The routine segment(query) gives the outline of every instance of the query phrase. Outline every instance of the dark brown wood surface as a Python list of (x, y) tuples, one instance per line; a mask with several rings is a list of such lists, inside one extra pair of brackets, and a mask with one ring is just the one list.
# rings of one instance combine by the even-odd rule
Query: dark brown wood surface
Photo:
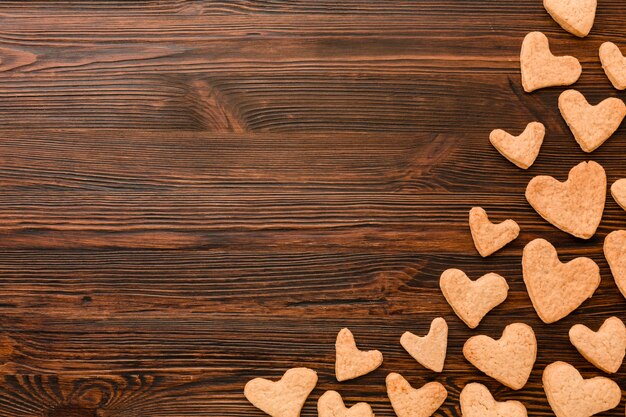
[[(302, 416), (315, 416), (316, 399), (327, 389), (339, 390), (348, 404), (368, 400), (378, 417), (394, 415), (385, 393), (384, 378), (389, 371), (402, 372), (415, 387), (433, 379), (445, 384), (450, 396), (436, 415), (459, 416), (458, 392), (470, 381), (484, 382), (498, 399), (521, 399), (532, 415), (552, 415), (541, 387), (541, 371), (550, 362), (563, 359), (577, 366), (585, 377), (600, 375), (568, 342), (567, 331), (575, 322), (596, 326), (612, 314), (626, 320), (626, 302), (616, 288), (600, 247), (607, 232), (626, 227), (626, 213), (608, 196), (604, 219), (595, 237), (583, 242), (551, 227), (530, 208), (523, 195), (526, 184), (536, 174), (550, 174), (564, 181), (570, 168), (582, 160), (596, 160), (605, 167), (610, 183), (626, 175), (626, 127), (590, 156), (581, 152), (556, 109), (560, 87), (524, 94), (520, 84), (518, 53), (524, 34), (537, 29), (547, 34), (554, 52), (579, 57), (584, 73), (576, 86), (593, 102), (622, 94), (610, 87), (596, 53), (606, 39), (626, 47), (626, 8), (622, 0), (601, 0), (592, 34), (582, 41), (566, 33), (544, 12), (540, 0), (359, 0), (87, 1), (0, 2), (0, 416), (84, 417), (263, 416), (242, 395), (244, 383), (255, 377), (277, 378), (289, 367), (308, 366), (319, 372), (319, 383), (304, 407)], [(604, 280), (595, 295), (573, 314), (554, 325), (542, 325), (532, 308), (521, 277), (521, 249), (537, 236), (551, 240), (565, 261), (584, 254), (598, 262)], [(480, 373), (462, 358), (461, 346), (473, 333), (498, 337), (506, 324), (522, 321), (534, 327), (539, 341), (538, 360), (527, 387), (515, 393)], [(470, 331), (452, 312), (438, 289), (438, 276), (448, 267), (459, 267), (475, 278), (490, 271), (504, 275), (510, 284), (509, 298), (486, 317), (476, 331)], [(519, 133), (533, 119), (547, 125), (546, 140), (536, 164), (526, 172), (516, 168), (490, 146), (487, 134), (496, 127)], [(423, 334), (434, 317), (444, 316), (450, 325), (449, 351), (444, 372), (437, 375), (422, 368), (400, 347), (399, 337), (405, 330)], [(386, 360), (380, 370), (341, 385), (334, 380), (334, 338), (341, 327), (352, 328), (360, 347), (381, 349)], [(474, 251), (466, 216), (473, 205), (483, 206), (496, 222), (511, 217), (523, 228), (519, 240), (485, 260)], [(624, 401), (603, 416), (624, 416)], [(613, 377), (626, 389), (626, 367)]]

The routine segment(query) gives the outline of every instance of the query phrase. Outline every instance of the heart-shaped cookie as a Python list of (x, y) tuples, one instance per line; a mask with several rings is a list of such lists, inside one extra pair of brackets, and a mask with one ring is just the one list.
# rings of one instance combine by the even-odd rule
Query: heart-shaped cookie
[(593, 236), (601, 220), (606, 198), (606, 175), (602, 166), (592, 161), (581, 163), (571, 169), (567, 181), (562, 183), (550, 176), (538, 176), (532, 179), (527, 186), (525, 195), (528, 202), (543, 218), (558, 228), (579, 238), (588, 239)]
[(608, 98), (596, 105), (589, 104), (583, 95), (579, 92), (575, 90), (566, 90), (559, 96), (558, 105), (562, 116), (571, 130), (575, 138), (582, 150), (589, 153), (593, 151), (603, 144), (619, 127), (626, 113), (626, 106), (622, 100), (614, 97)]
[(581, 324), (577, 324), (572, 327), (569, 332), (569, 337), (571, 342), (581, 354), (584, 357), (595, 366), (608, 373), (615, 373), (621, 367), (626, 350), (626, 328), (621, 320), (616, 317), (610, 317), (605, 321), (596, 333), (587, 327)]
[(340, 394), (335, 391), (326, 391), (319, 399), (317, 404), (318, 414), (319, 417), (374, 417), (374, 414), (369, 404), (362, 402), (356, 404), (349, 408), (346, 408)]
[(543, 124), (538, 122), (530, 122), (519, 136), (514, 136), (501, 129), (493, 130), (490, 134), (489, 138), (492, 145), (508, 160), (520, 168), (527, 169), (533, 164), (539, 153), (545, 134), (545, 128)]
[(522, 44), (520, 55), (520, 63), (522, 83), (523, 87), (526, 92), (531, 92), (544, 87), (571, 85), (576, 82), (580, 76), (582, 71), (582, 67), (577, 59), (571, 56), (555, 56), (551, 53), (547, 37), (542, 32), (531, 32), (526, 35)]
[(524, 281), (526, 285), (530, 299), (539, 317), (546, 323), (553, 323), (565, 317), (593, 295), (600, 283), (600, 275), (598, 266), (592, 259), (580, 257), (566, 263), (561, 263), (556, 250), (549, 242), (543, 239), (535, 239), (526, 245), (523, 251), (522, 264)]
[(614, 199), (622, 209), (626, 210), (626, 179), (620, 179), (613, 183), (611, 187), (611, 193)]
[(594, 22), (597, 4), (597, 0), (544, 0), (544, 6), (546, 10), (551, 16), (562, 28), (578, 37), (585, 37), (590, 31)]
[(437, 382), (430, 382), (418, 389), (413, 388), (406, 379), (399, 374), (395, 373), (390, 373), (386, 379), (387, 393), (395, 413), (399, 417), (430, 417), (443, 403), (447, 396), (447, 391), (441, 383)]
[(521, 402), (512, 400), (501, 402), (496, 402), (488, 389), (484, 385), (477, 383), (470, 383), (465, 386), (460, 395), (461, 413), (463, 417), (527, 417), (527, 410)]
[(520, 229), (518, 225), (514, 220), (508, 219), (496, 225), (490, 221), (485, 210), (479, 207), (474, 207), (470, 210), (469, 217), (469, 224), (471, 233), (476, 249), (482, 257), (487, 257), (503, 247), (518, 237)]
[(400, 342), (406, 351), (418, 362), (425, 367), (436, 372), (442, 372), (445, 360), (447, 348), (448, 327), (445, 319), (440, 317), (434, 319), (431, 324), (430, 329), (427, 335), (422, 337), (417, 336), (407, 331), (402, 336)]
[(337, 381), (343, 381), (353, 379), (371, 372), (379, 367), (383, 361), (383, 357), (381, 352), (377, 350), (361, 351), (357, 348), (355, 340), (352, 333), (346, 327), (338, 333), (336, 341), (336, 363), (335, 368)]
[(605, 239), (603, 248), (605, 256), (609, 265), (616, 284), (623, 296), (626, 297), (626, 230), (619, 230), (610, 233)]
[(599, 49), (599, 56), (605, 73), (615, 88), (619, 90), (623, 90), (626, 89), (626, 59), (621, 52), (618, 46), (611, 42), (604, 42)]
[(316, 385), (318, 379), (316, 371), (306, 368), (294, 368), (287, 371), (280, 380), (275, 382), (261, 378), (256, 378), (250, 381), (245, 385), (244, 392), (245, 397), (256, 407), (273, 417), (299, 417), (302, 408), (309, 395)]
[(500, 275), (493, 273), (489, 273), (474, 281), (470, 280), (464, 272), (458, 269), (448, 269), (441, 274), (440, 281), (440, 287), (445, 298), (459, 318), (463, 321), (471, 328), (476, 328), (484, 316), (495, 307), (500, 304), (506, 299), (509, 287), (505, 279)]
[(463, 353), (467, 360), (484, 373), (510, 388), (516, 390), (523, 388), (529, 377), (536, 359), (537, 343), (533, 329), (528, 325), (521, 323), (515, 323), (506, 326), (500, 339), (496, 340), (484, 335), (474, 336), (467, 340), (463, 348)]
[(542, 379), (544, 389), (549, 403), (556, 417), (589, 417), (595, 414), (614, 408), (619, 404), (621, 397), (621, 391), (618, 385), (610, 379), (603, 377), (597, 377), (589, 379), (583, 379), (579, 372), (572, 366), (564, 362), (554, 362), (545, 368)]

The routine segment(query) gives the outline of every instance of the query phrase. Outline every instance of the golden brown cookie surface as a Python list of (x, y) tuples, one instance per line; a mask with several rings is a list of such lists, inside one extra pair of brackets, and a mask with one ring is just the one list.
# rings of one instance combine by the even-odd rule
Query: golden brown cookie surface
[(272, 381), (261, 378), (256, 378), (250, 381), (245, 385), (244, 392), (245, 397), (256, 407), (273, 417), (299, 417), (302, 408), (307, 398), (316, 385), (318, 379), (316, 371), (306, 368), (294, 368), (287, 371), (279, 381)]
[(550, 176), (537, 176), (530, 181), (525, 192), (526, 199), (535, 210), (546, 220), (558, 228), (579, 238), (588, 239), (594, 235), (602, 217), (606, 196), (606, 175), (604, 169), (597, 163), (593, 161), (581, 163), (571, 169), (566, 182), (561, 182)]
[(523, 41), (520, 53), (520, 65), (523, 89), (527, 92), (531, 92), (543, 88), (554, 86), (564, 86), (574, 84), (579, 78), (582, 72), (582, 68), (579, 62), (575, 57), (569, 56), (554, 56), (550, 50), (548, 38), (542, 32), (531, 32), (526, 35)]

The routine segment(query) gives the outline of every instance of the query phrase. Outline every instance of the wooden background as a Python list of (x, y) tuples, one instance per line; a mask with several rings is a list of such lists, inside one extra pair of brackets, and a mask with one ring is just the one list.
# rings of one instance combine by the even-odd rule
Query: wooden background
[[(570, 168), (582, 160), (596, 160), (606, 167), (609, 183), (626, 176), (626, 127), (590, 156), (580, 150), (557, 111), (558, 87), (525, 94), (520, 84), (518, 54), (524, 34), (535, 29), (547, 33), (554, 53), (579, 57), (584, 73), (576, 86), (593, 102), (617, 94), (604, 75), (596, 53), (602, 41), (611, 40), (626, 48), (626, 8), (622, 0), (601, 0), (592, 34), (582, 41), (566, 33), (545, 13), (540, 0), (353, 0), (91, 1), (0, 2), (0, 415), (61, 417), (262, 416), (242, 395), (244, 383), (254, 377), (278, 378), (288, 367), (307, 366), (319, 371), (320, 382), (303, 409), (303, 416), (315, 416), (316, 401), (326, 389), (338, 389), (348, 404), (368, 400), (378, 417), (394, 415), (383, 386), (386, 373), (399, 370), (415, 387), (434, 379), (445, 384), (450, 396), (436, 415), (459, 416), (458, 393), (470, 381), (484, 382), (498, 399), (520, 399), (532, 415), (552, 415), (541, 387), (541, 370), (553, 360), (569, 361), (587, 377), (602, 374), (583, 359), (568, 342), (567, 331), (575, 322), (596, 326), (612, 314), (626, 320), (626, 302), (616, 289), (600, 247), (607, 232), (626, 226), (626, 215), (609, 196), (599, 233), (586, 243), (548, 226), (529, 206), (522, 195), (529, 178), (546, 173), (564, 180)], [(522, 247), (537, 236), (551, 240), (565, 260), (585, 254), (599, 263), (604, 280), (594, 297), (557, 325), (543, 325), (534, 313), (521, 278)], [(534, 327), (539, 341), (538, 360), (527, 387), (515, 393), (480, 373), (461, 357), (462, 343), (474, 333), (499, 337), (505, 324), (522, 321)], [(438, 289), (439, 274), (448, 267), (463, 268), (473, 279), (487, 272), (502, 273), (512, 287), (508, 298), (472, 332), (454, 315)], [(533, 119), (545, 123), (548, 133), (537, 163), (528, 171), (519, 170), (490, 147), (487, 134), (496, 127), (518, 133)], [(405, 330), (423, 334), (434, 317), (444, 316), (450, 325), (449, 355), (442, 375), (422, 369), (401, 347), (398, 339)], [(473, 249), (466, 218), (472, 205), (482, 205), (495, 221), (513, 217), (523, 229), (519, 240), (485, 261)], [(385, 365), (367, 376), (339, 385), (334, 379), (334, 338), (344, 325), (352, 329), (360, 346), (383, 351)], [(624, 402), (604, 416), (624, 416)], [(625, 367), (614, 378), (626, 389)]]

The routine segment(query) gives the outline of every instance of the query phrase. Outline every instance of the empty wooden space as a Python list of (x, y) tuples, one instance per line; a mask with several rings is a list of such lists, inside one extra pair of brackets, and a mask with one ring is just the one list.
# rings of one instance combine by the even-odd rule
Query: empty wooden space
[[(538, 0), (354, 0), (78, 1), (4, 1), (0, 10), (0, 416), (77, 417), (263, 416), (243, 396), (243, 385), (253, 377), (278, 378), (288, 367), (307, 366), (318, 371), (320, 379), (301, 415), (316, 416), (316, 401), (326, 389), (339, 390), (348, 405), (367, 400), (378, 417), (394, 416), (383, 385), (387, 372), (401, 372), (416, 387), (432, 379), (444, 383), (450, 395), (436, 415), (459, 416), (458, 393), (470, 380), (486, 384), (498, 399), (521, 399), (531, 415), (552, 415), (541, 386), (541, 371), (553, 360), (567, 360), (589, 377), (602, 374), (580, 356), (568, 340), (567, 330), (576, 322), (596, 327), (612, 314), (626, 320), (626, 302), (616, 288), (601, 249), (606, 233), (626, 226), (626, 214), (609, 196), (599, 233), (583, 242), (551, 227), (525, 202), (524, 189), (533, 176), (548, 173), (564, 181), (570, 168), (583, 160), (595, 160), (606, 168), (609, 184), (626, 175), (625, 127), (592, 155), (582, 153), (557, 110), (558, 87), (525, 94), (521, 88), (518, 55), (523, 36), (536, 29), (548, 35), (554, 52), (579, 57), (584, 73), (576, 86), (594, 103), (610, 96), (622, 97), (603, 74), (597, 48), (607, 40), (626, 46), (626, 8), (620, 0), (601, 0), (591, 36), (581, 40), (566, 33), (549, 17)], [(565, 261), (585, 254), (601, 267), (602, 283), (596, 294), (572, 315), (553, 325), (543, 325), (532, 308), (521, 276), (521, 251), (525, 244), (538, 236), (552, 241)], [(474, 333), (498, 337), (506, 324), (522, 321), (534, 327), (539, 343), (537, 363), (526, 388), (513, 392), (473, 368), (462, 356), (463, 342)], [(510, 282), (510, 296), (472, 332), (454, 314), (437, 288), (442, 270), (458, 267), (474, 278), (491, 271), (501, 274)], [(519, 133), (533, 119), (546, 124), (546, 140), (536, 164), (526, 172), (514, 167), (488, 143), (489, 132), (497, 127)], [(419, 366), (398, 344), (402, 332), (426, 333), (431, 320), (440, 315), (450, 323), (450, 343), (444, 372), (438, 375)], [(339, 384), (334, 377), (334, 338), (342, 326), (351, 328), (360, 346), (383, 351), (384, 366), (365, 377)], [(485, 260), (473, 248), (467, 222), (470, 207), (482, 205), (496, 222), (513, 217), (523, 229), (519, 240)], [(624, 416), (625, 401), (603, 416)], [(612, 377), (626, 389), (624, 370)]]

